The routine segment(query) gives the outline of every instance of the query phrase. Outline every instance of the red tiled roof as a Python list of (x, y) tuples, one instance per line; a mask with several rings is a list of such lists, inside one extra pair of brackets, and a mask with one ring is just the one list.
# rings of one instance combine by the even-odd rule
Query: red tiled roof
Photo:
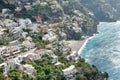
[(43, 33), (47, 32), (47, 29), (45, 28), (38, 28), (36, 29), (40, 32), (44, 32)]
[(43, 19), (39, 16), (35, 16), (36, 21), (39, 22)]
[(45, 52), (47, 50), (45, 49), (39, 49), (41, 50), (36, 50), (34, 53), (34, 54), (38, 54), (42, 52)]
[(15, 62), (15, 60), (13, 59), (7, 59), (6, 61), (7, 63), (11, 62)]

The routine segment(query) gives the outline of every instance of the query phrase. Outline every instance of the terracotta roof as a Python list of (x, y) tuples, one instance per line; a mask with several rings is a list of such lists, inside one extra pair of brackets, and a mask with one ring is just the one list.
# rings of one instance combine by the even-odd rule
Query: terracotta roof
[(41, 50), (37, 50), (33, 53), (36, 54), (40, 54), (41, 52), (45, 52), (47, 50), (45, 49), (39, 49)]
[(35, 16), (36, 21), (39, 22), (43, 19), (39, 16)]
[(10, 47), (9, 49), (13, 51), (17, 49), (16, 47)]
[(8, 59), (7, 58), (6, 63), (12, 62), (15, 62), (15, 60), (13, 59)]
[(40, 32), (44, 32), (43, 33), (47, 32), (47, 29), (45, 28), (38, 28), (36, 29)]

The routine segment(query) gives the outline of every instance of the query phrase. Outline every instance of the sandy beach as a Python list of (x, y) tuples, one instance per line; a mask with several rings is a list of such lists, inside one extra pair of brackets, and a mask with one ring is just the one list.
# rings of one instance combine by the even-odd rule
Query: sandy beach
[(70, 47), (71, 47), (72, 51), (77, 51), (80, 56), (82, 50), (83, 50), (86, 45), (88, 41), (89, 40), (93, 38), (93, 36), (92, 36), (90, 37), (89, 37), (83, 40), (71, 40), (66, 42), (68, 42)]
[(82, 46), (83, 46), (87, 39), (83, 39), (85, 40), (77, 40), (79, 41), (74, 40), (66, 41), (68, 42), (70, 47), (71, 47), (72, 51), (77, 51), (78, 52)]

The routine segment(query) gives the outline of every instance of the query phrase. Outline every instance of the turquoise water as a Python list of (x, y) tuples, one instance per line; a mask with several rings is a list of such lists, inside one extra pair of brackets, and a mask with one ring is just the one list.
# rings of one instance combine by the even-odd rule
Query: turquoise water
[(82, 51), (80, 55), (89, 63), (94, 65), (101, 71), (108, 72), (109, 76), (109, 80), (120, 80), (120, 22), (114, 22), (106, 23), (108, 22), (103, 22), (99, 24), (98, 27), (99, 34), (95, 35), (94, 37), (89, 40), (88, 41), (85, 47)]

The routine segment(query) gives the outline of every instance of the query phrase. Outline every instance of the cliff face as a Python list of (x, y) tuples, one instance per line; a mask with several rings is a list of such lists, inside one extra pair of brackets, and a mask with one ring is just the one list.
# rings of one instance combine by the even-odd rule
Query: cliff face
[(79, 0), (82, 5), (83, 5), (87, 8), (93, 13), (94, 13), (95, 17), (100, 21), (114, 21), (120, 19), (120, 15), (119, 17), (120, 13), (119, 14), (120, 10), (119, 8), (120, 2), (120, 0)]
[[(75, 10), (78, 10), (79, 12), (82, 16), (81, 20), (82, 19), (81, 21), (83, 22), (78, 22), (82, 24), (79, 26), (83, 29), (82, 30), (83, 35), (92, 35), (92, 34), (97, 32), (97, 24), (98, 22), (95, 17), (86, 7), (81, 4), (82, 3), (78, 1), (80, 0), (68, 0), (68, 5), (62, 5), (63, 9), (65, 14), (74, 16), (79, 13), (76, 12), (75, 14)], [(63, 2), (65, 2), (64, 0)], [(77, 18), (79, 18), (78, 16)]]
[[(65, 21), (68, 21), (68, 24), (64, 25), (67, 26), (72, 26), (74, 28), (77, 26), (78, 28), (82, 28), (80, 29), (82, 30), (76, 33), (75, 30), (71, 30), (73, 29), (67, 27), (67, 32), (66, 32), (68, 35), (68, 39), (81, 39), (79, 38), (83, 35), (87, 36), (85, 35), (91, 35), (97, 32), (97, 26), (98, 22), (95, 16), (82, 4), (81, 3), (79, 0), (57, 0), (59, 4), (61, 7), (62, 13), (63, 11), (63, 16), (67, 16), (66, 15), (70, 17)], [(76, 36), (75, 35), (80, 34), (79, 33), (81, 34), (79, 35), (75, 37)], [(69, 21), (67, 20), (71, 20)], [(76, 34), (74, 35), (72, 34)]]

